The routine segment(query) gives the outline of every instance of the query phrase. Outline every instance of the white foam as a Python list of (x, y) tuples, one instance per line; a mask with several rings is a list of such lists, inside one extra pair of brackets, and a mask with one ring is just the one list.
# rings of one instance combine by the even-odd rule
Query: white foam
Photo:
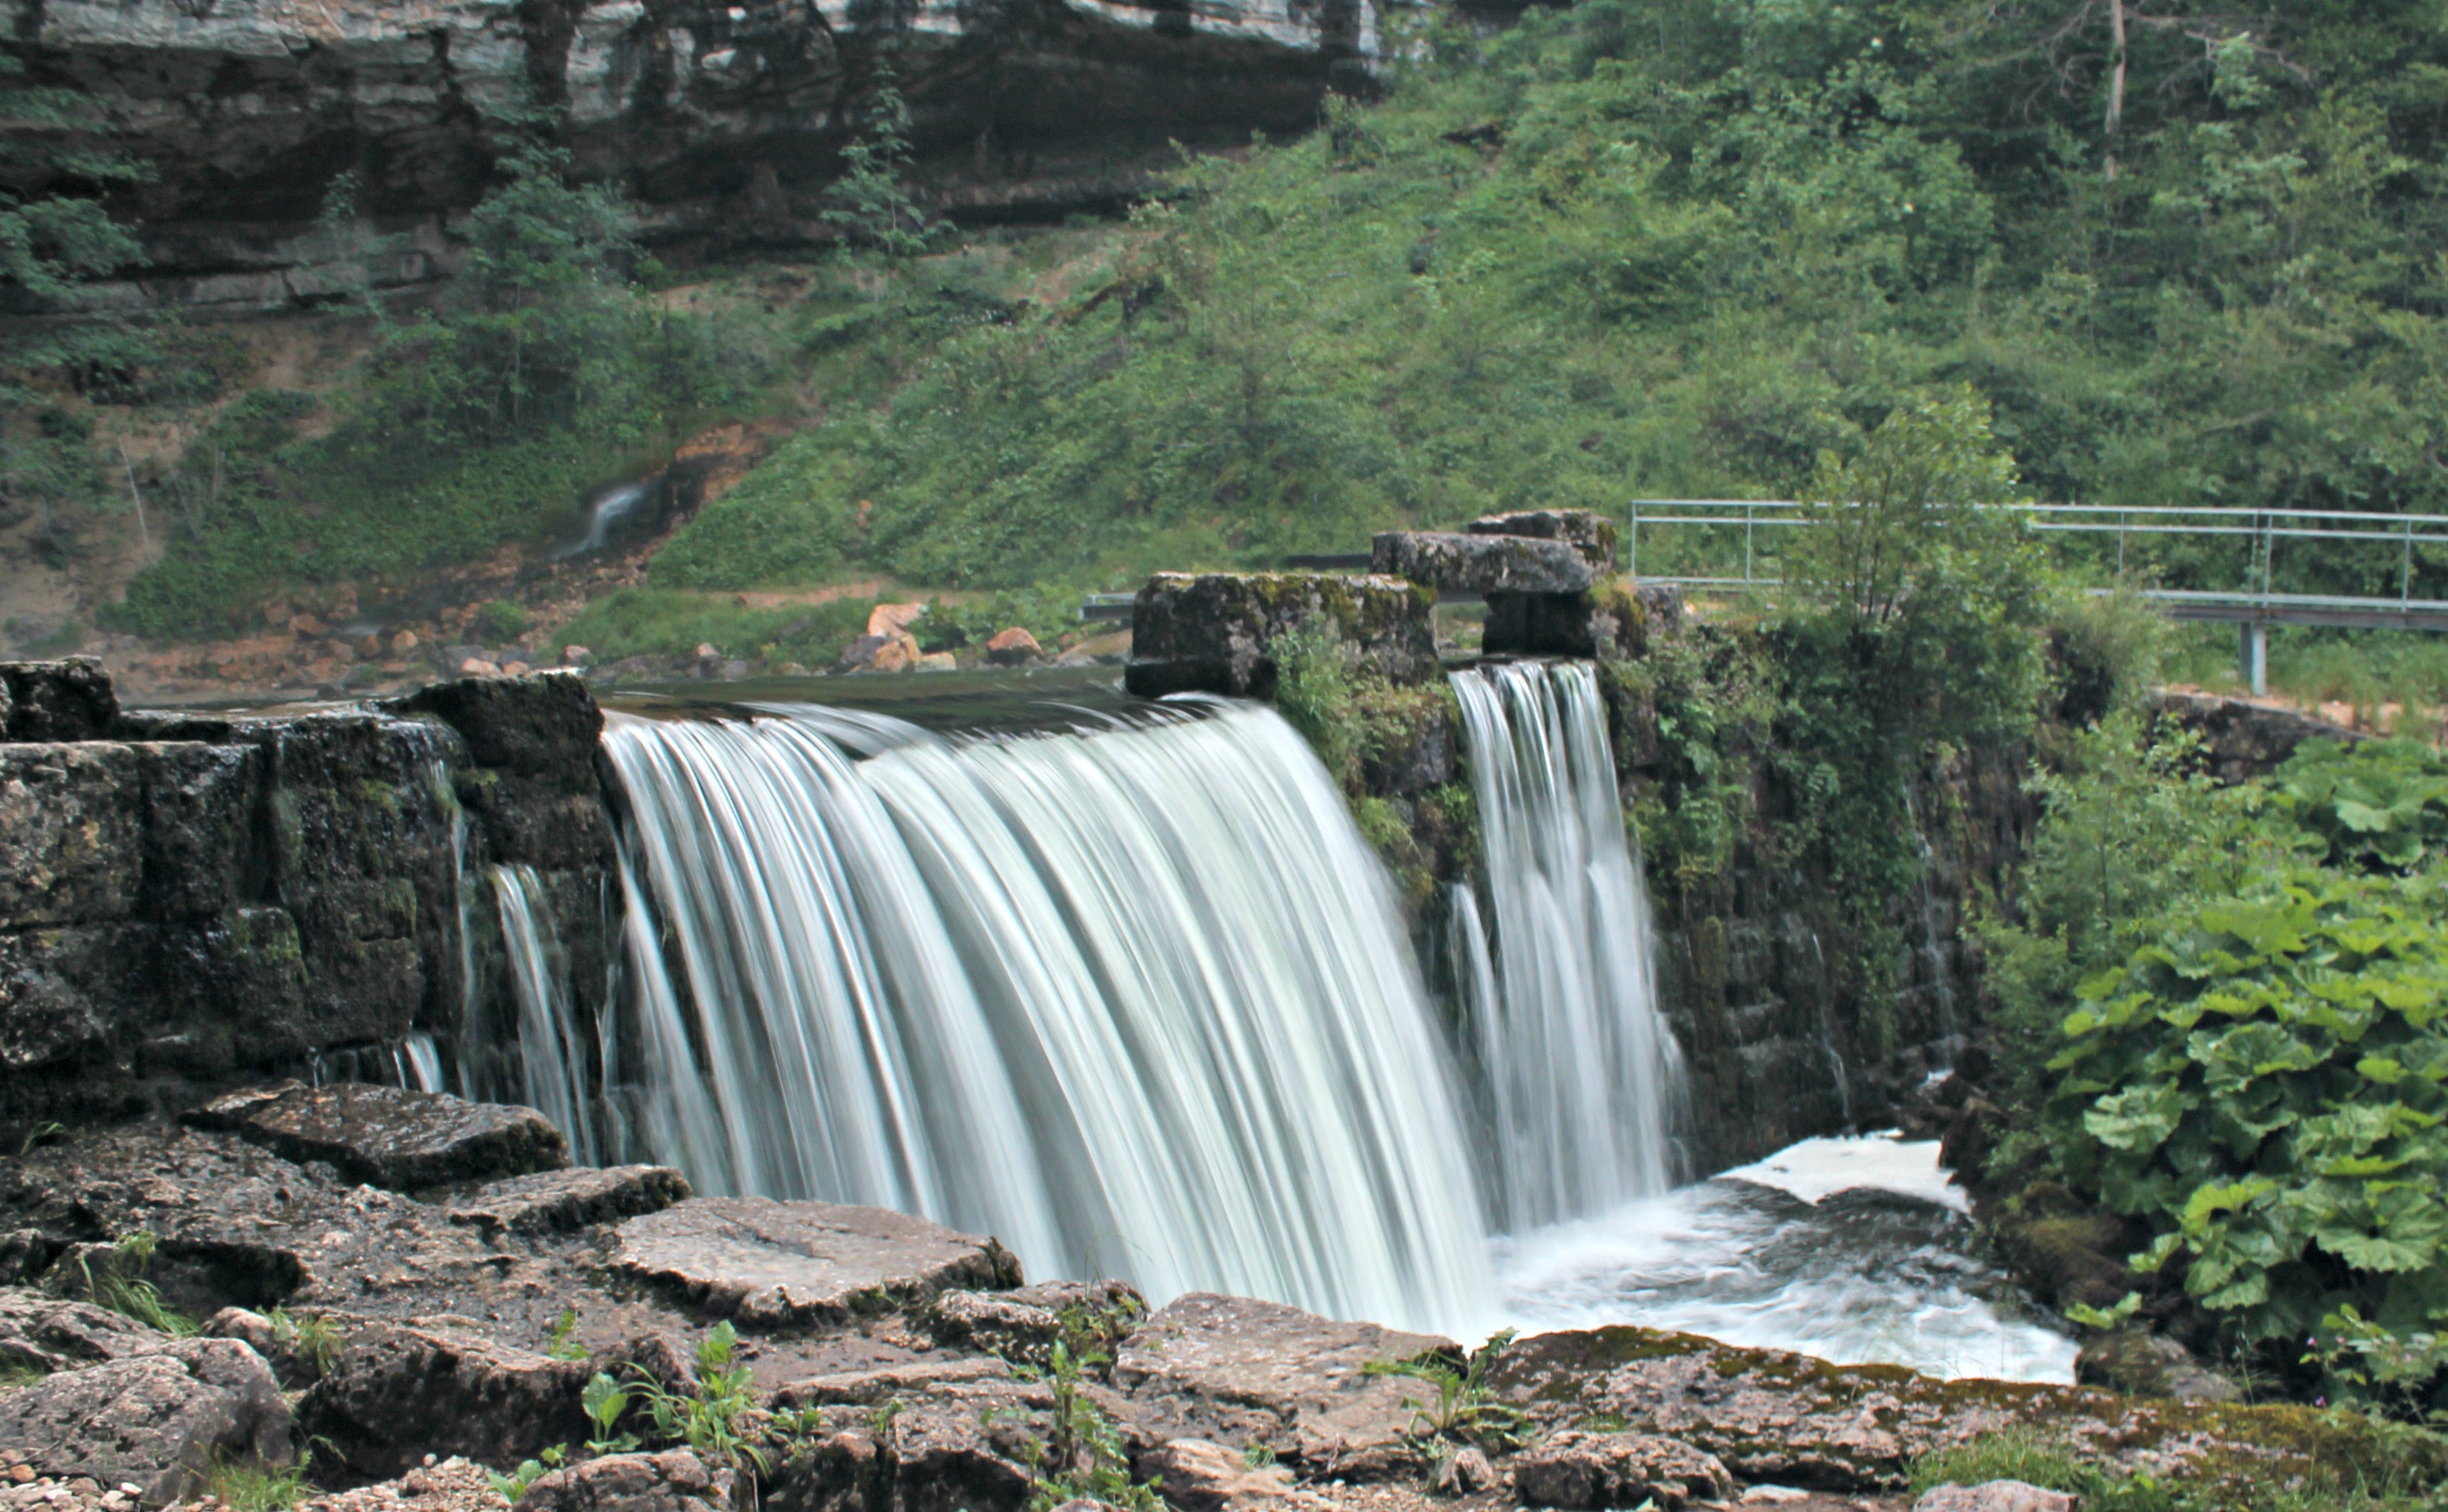
[(1937, 1140), (1906, 1141), (1897, 1130), (1862, 1136), (1807, 1139), (1755, 1163), (1722, 1173), (1720, 1177), (1776, 1188), (1814, 1206), (1838, 1192), (1867, 1189), (1885, 1191), (1947, 1207), (1958, 1213), (1969, 1213), (1968, 1194), (1951, 1182), (1939, 1164), (1941, 1146)]

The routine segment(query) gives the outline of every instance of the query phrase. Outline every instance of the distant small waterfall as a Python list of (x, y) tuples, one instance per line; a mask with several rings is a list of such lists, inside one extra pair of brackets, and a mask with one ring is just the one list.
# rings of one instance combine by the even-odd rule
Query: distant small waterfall
[(1480, 1203), (1453, 1081), (1385, 873), (1308, 746), (1272, 711), (1233, 704), (1082, 733), (946, 741), (893, 722), (806, 708), (745, 721), (610, 719), (604, 744), (629, 802), (627, 987), (637, 1021), (632, 1154), (679, 1162), (701, 1188), (888, 1205), (1002, 1236), (1035, 1274), (1125, 1275), (1157, 1298), (1206, 1288), (1407, 1326), (1466, 1331), (1493, 1304)]
[(1676, 1046), (1656, 1007), (1647, 892), (1625, 832), (1602, 698), (1592, 664), (1522, 661), (1459, 672), (1454, 677), (1482, 836), (1492, 938), (1469, 887), (1453, 889), (1453, 951), (1488, 1104), (1488, 1155), (1495, 1218), (1510, 1231), (1589, 1215), (1667, 1189), (1673, 1175), (1668, 1112), (1680, 1080)]

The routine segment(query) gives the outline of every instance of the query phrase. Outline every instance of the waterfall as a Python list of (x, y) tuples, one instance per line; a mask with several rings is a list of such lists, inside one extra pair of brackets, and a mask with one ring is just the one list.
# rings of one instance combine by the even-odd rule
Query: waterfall
[(601, 1160), (584, 1067), (585, 1046), (566, 986), (566, 972), (541, 880), (531, 866), (496, 864), (489, 871), (518, 1007), (518, 1052), (523, 1073), (523, 1101), (541, 1112), (564, 1134), (576, 1163), (592, 1165)]
[(1482, 833), (1493, 931), (1482, 930), (1476, 898), (1466, 887), (1454, 889), (1456, 965), (1488, 1103), (1488, 1164), (1494, 1217), (1509, 1231), (1586, 1215), (1667, 1189), (1671, 1177), (1668, 1104), (1679, 1079), (1676, 1047), (1656, 1008), (1646, 890), (1624, 829), (1601, 695), (1592, 664), (1524, 661), (1493, 665), (1454, 675)]
[(801, 708), (746, 721), (609, 719), (604, 743), (628, 797), (628, 988), (637, 1021), (638, 1155), (678, 1162), (700, 1188), (883, 1204), (1000, 1235), (1038, 1275), (1125, 1276), (1157, 1299), (1198, 1288), (1272, 1298), (1335, 1315), (1466, 1331), (1493, 1304), (1476, 1183), (1450, 1074), (1385, 873), (1308, 746), (1271, 710), (1217, 704), (1088, 732), (946, 741), (892, 721)]

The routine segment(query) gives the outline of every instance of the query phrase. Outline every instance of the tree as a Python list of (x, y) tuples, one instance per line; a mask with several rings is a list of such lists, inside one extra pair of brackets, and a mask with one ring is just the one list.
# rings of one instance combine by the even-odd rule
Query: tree
[(838, 227), (849, 241), (896, 257), (915, 256), (929, 248), (941, 229), (915, 201), (904, 183), (913, 154), (908, 136), (910, 115), (889, 60), (876, 66), (877, 86), (867, 124), (844, 150), (845, 172), (827, 191), (832, 202), (819, 213), (824, 222)]

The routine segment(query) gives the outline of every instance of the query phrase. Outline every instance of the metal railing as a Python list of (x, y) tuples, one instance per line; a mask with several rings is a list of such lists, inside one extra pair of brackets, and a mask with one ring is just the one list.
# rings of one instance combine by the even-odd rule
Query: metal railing
[[(2243, 585), (2233, 589), (2139, 588), (2139, 596), (2163, 603), (2174, 619), (2238, 623), (2240, 670), (2256, 694), (2266, 690), (2266, 626), (2284, 624), (2448, 631), (2448, 600), (2416, 599), (2412, 594), (2416, 545), (2448, 545), (2448, 517), (2352, 511), (2266, 509), (2230, 507), (2136, 507), (2034, 504), (1991, 507), (2026, 515), (2034, 532), (2114, 538), (2114, 568), (2121, 576), (2128, 567), (2128, 545), (2135, 538), (2242, 538), (2247, 547)], [(1626, 567), (1637, 577), (1641, 529), (1678, 526), (1742, 531), (1742, 577), (1651, 575), (1645, 580), (1702, 587), (1762, 588), (1781, 580), (1759, 573), (1760, 532), (1816, 524), (1805, 506), (1790, 501), (1747, 500), (1635, 499), (1628, 502)], [(2274, 587), (2281, 542), (2345, 543), (2396, 547), (2400, 593), (2393, 597), (2283, 592)]]

